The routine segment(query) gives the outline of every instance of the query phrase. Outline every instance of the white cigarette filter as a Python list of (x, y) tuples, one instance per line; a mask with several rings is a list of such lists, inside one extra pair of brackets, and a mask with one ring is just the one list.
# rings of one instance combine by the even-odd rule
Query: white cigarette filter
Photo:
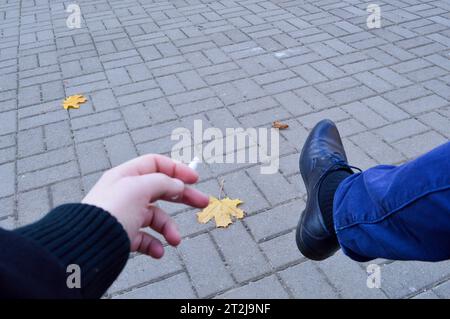
[(194, 157), (194, 159), (190, 162), (188, 166), (192, 169), (195, 170), (197, 170), (198, 164), (200, 163), (200, 159), (198, 157)]

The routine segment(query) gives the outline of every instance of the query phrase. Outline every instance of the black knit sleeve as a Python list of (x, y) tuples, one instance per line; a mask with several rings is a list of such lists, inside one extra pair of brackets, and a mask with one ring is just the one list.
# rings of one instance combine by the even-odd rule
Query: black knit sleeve
[(74, 264), (78, 266), (81, 271), (81, 285), (80, 289), (82, 298), (98, 298), (102, 296), (124, 268), (130, 252), (130, 243), (127, 235), (121, 224), (112, 215), (100, 208), (84, 204), (66, 204), (57, 207), (40, 220), (32, 224), (14, 230), (14, 232), (31, 239), (43, 247), (61, 262), (65, 270), (68, 265)]

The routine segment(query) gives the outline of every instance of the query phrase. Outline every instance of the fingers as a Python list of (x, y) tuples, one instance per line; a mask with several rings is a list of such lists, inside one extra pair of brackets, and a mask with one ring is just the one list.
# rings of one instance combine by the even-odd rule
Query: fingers
[(186, 187), (183, 182), (175, 178), (168, 177), (168, 176), (161, 173), (154, 173), (156, 174), (151, 174), (134, 177), (131, 178), (136, 182), (135, 186), (139, 188), (145, 194), (147, 201), (151, 203), (161, 199), (168, 201), (182, 203), (193, 207), (202, 208), (206, 207), (209, 202), (209, 197), (203, 193), (193, 188)]
[(185, 186), (184, 190), (181, 196), (177, 198), (166, 196), (165, 195), (162, 199), (164, 200), (173, 202), (182, 203), (189, 206), (198, 208), (202, 208), (206, 207), (209, 203), (209, 197), (205, 194), (193, 188), (187, 187)]
[[(150, 205), (143, 226), (144, 227), (149, 227), (161, 234), (170, 245), (177, 246), (181, 241), (181, 236), (174, 221), (159, 207)], [(164, 248), (160, 240), (145, 232), (141, 231), (135, 236), (132, 245), (132, 250), (148, 255), (154, 258), (161, 258), (164, 253)]]
[(184, 191), (185, 187), (184, 183), (179, 179), (173, 178), (161, 173), (154, 173), (135, 177), (131, 177), (133, 181), (135, 187), (139, 188), (139, 191), (146, 196), (147, 202), (153, 202), (159, 199), (164, 198), (181, 198)]
[(182, 163), (174, 161), (168, 157), (156, 154), (150, 154), (148, 155), (141, 156), (122, 164), (113, 169), (117, 174), (123, 177), (144, 175), (154, 173), (161, 173), (171, 177), (179, 179), (188, 184), (193, 184), (198, 180), (198, 176), (197, 172), (186, 165)]
[(162, 244), (158, 239), (151, 235), (147, 233), (140, 231), (134, 239), (133, 243), (133, 247), (136, 247), (135, 250), (141, 253), (152, 257), (157, 259), (161, 258), (164, 254), (164, 248)]
[(156, 206), (151, 205), (149, 208), (148, 214), (145, 222), (144, 227), (148, 226), (157, 232), (164, 236), (164, 237), (169, 244), (173, 246), (177, 246), (181, 241), (181, 237), (177, 227), (174, 221), (165, 211), (160, 208)]

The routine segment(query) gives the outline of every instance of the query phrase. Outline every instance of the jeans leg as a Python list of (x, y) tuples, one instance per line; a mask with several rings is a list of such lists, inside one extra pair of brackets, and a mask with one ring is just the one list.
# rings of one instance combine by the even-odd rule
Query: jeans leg
[(383, 258), (395, 260), (411, 260), (434, 261), (450, 259), (450, 142), (448, 142), (414, 160), (399, 166), (380, 165), (349, 177), (340, 184), (334, 198), (334, 222), (338, 240), (345, 254), (356, 261), (366, 261), (377, 258)]

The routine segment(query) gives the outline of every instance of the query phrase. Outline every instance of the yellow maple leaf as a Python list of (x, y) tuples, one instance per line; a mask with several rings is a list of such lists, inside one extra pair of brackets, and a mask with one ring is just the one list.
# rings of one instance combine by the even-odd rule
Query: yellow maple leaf
[(200, 223), (206, 223), (214, 218), (217, 227), (226, 227), (232, 223), (232, 216), (238, 219), (244, 218), (244, 211), (236, 207), (244, 202), (238, 199), (233, 200), (228, 197), (220, 200), (210, 195), (209, 205), (203, 210), (197, 214), (197, 218)]
[(79, 109), (80, 105), (81, 104), (86, 102), (88, 100), (82, 95), (75, 95), (67, 97), (64, 101), (63, 104), (64, 109), (67, 110), (70, 108)]

